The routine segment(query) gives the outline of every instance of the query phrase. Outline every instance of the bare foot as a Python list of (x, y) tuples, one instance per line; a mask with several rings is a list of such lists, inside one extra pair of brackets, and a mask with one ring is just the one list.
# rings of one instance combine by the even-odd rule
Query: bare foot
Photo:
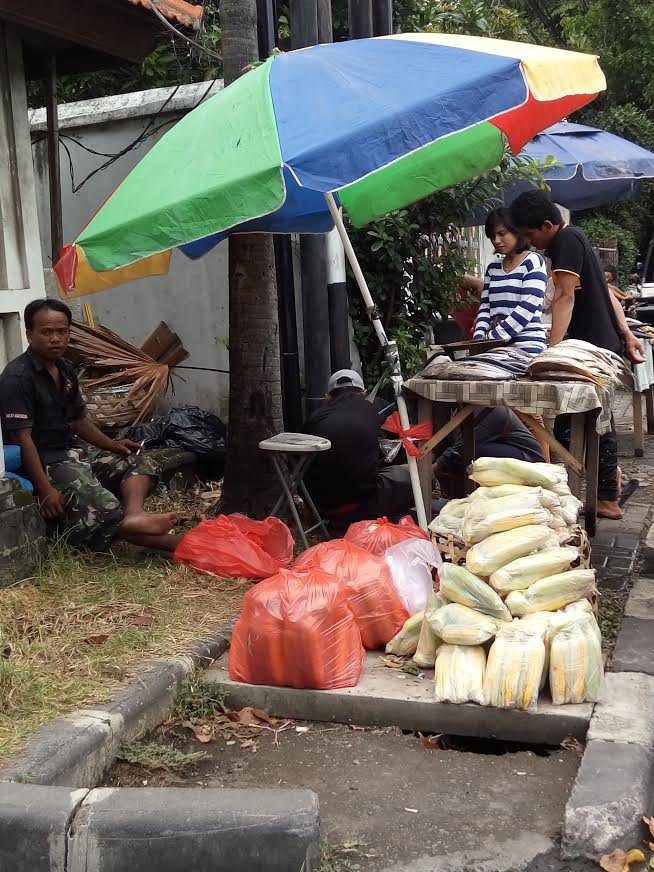
[(127, 535), (154, 535), (156, 536), (168, 533), (178, 520), (174, 512), (166, 513), (153, 513), (143, 512), (137, 514), (127, 515), (123, 520), (121, 527), (121, 532)]
[(597, 516), (601, 518), (616, 520), (620, 520), (623, 516), (617, 501), (598, 500), (597, 505)]

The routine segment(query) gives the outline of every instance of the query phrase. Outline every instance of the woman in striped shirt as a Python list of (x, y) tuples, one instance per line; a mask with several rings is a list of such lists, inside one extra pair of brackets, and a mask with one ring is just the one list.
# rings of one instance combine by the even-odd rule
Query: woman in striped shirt
[(547, 278), (545, 264), (541, 255), (529, 251), (528, 244), (520, 235), (512, 221), (511, 214), (507, 208), (499, 208), (490, 213), (486, 220), (485, 231), (494, 246), (496, 253), (503, 256), (502, 260), (493, 262), (487, 267), (472, 339), (499, 339), (527, 354), (535, 356), (545, 349), (547, 342), (546, 334), (541, 321)]

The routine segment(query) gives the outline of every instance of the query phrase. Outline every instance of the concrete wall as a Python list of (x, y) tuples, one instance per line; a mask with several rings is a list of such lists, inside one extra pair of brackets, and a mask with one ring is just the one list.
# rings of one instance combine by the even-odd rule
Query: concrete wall
[[(228, 297), (227, 244), (223, 243), (199, 261), (191, 261), (179, 252), (174, 253), (168, 275), (134, 282), (85, 298), (91, 305), (96, 319), (129, 340), (138, 343), (162, 320), (179, 334), (190, 355), (183, 365), (228, 371)], [(133, 141), (160, 110), (172, 89), (156, 89), (151, 91), (62, 105), (58, 111), (61, 134), (76, 139), (89, 149), (106, 153), (116, 153)], [(73, 194), (67, 153), (60, 147), (64, 236), (67, 242), (74, 238), (97, 208), (165, 131), (167, 127), (90, 179), (79, 192)], [(192, 403), (227, 417), (228, 374), (215, 371), (178, 370), (174, 394), (166, 397), (167, 404)], [(33, 145), (33, 151), (43, 264), (50, 267), (50, 236), (47, 161), (45, 140)], [(208, 83), (180, 87), (152, 126), (180, 117), (207, 93)], [(85, 150), (70, 139), (63, 138), (71, 153), (76, 184), (107, 159)], [(33, 141), (40, 137), (45, 127), (45, 110), (34, 110), (30, 118)], [(213, 92), (221, 87), (221, 83), (215, 83)]]
[(44, 295), (44, 285), (40, 254), (33, 168), (30, 158), (29, 129), (26, 119), (27, 107), (21, 46), (17, 33), (10, 27), (0, 20), (0, 372), (8, 360), (21, 353), (25, 345), (21, 314), (27, 302)]

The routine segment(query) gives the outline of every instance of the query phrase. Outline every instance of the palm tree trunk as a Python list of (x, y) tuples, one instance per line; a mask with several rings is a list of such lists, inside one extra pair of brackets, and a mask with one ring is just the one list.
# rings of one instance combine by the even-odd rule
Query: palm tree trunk
[[(272, 507), (274, 482), (269, 461), (258, 449), (258, 442), (283, 429), (282, 410), (278, 309), (272, 236), (260, 234), (235, 235), (229, 239), (229, 362), (230, 374), (228, 446), (223, 492), (222, 508), (224, 512), (239, 511), (255, 516), (264, 516)], [(258, 60), (257, 15), (256, 0), (220, 0), (224, 77), (226, 85), (238, 77), (249, 64)]]

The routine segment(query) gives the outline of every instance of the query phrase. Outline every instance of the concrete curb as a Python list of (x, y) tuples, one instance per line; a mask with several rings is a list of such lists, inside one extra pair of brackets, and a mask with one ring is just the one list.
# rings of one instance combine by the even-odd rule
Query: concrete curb
[(109, 704), (81, 710), (46, 724), (32, 736), (25, 751), (0, 768), (0, 781), (16, 781), (34, 784), (84, 788), (96, 784), (115, 757), (120, 743), (132, 741), (158, 726), (168, 715), (176, 693), (196, 666), (205, 666), (222, 655), (228, 649), (232, 625), (224, 625), (205, 640), (196, 642), (188, 655), (150, 662), (148, 667), (119, 692)]
[[(627, 603), (613, 658), (614, 673), (607, 673), (602, 698), (596, 706), (588, 731), (588, 744), (565, 811), (562, 845), (563, 855), (569, 858), (584, 857), (594, 860), (618, 847), (625, 849), (640, 846), (643, 836), (642, 816), (651, 814), (654, 807), (654, 579), (640, 578), (634, 584)], [(654, 543), (654, 525), (648, 535), (648, 542)]]
[(167, 718), (177, 690), (197, 665), (204, 668), (227, 651), (232, 625), (225, 625), (207, 639), (196, 642), (187, 656), (155, 661), (105, 706), (82, 710), (46, 725), (33, 736), (25, 752), (0, 769), (0, 872), (130, 872), (134, 869), (155, 869), (170, 872), (186, 872), (190, 869), (210, 869), (222, 872), (311, 872), (319, 866), (320, 828), (318, 797), (310, 790), (212, 789), (91, 789), (114, 759), (119, 744), (142, 736)]
[(264, 872), (311, 872), (319, 862), (319, 816), (317, 795), (307, 790), (292, 790), (106, 789), (83, 790), (20, 784), (4, 784), (0, 790), (0, 872), (127, 872), (135, 869), (186, 872), (190, 869), (211, 869), (217, 872), (250, 872), (255, 868)]

